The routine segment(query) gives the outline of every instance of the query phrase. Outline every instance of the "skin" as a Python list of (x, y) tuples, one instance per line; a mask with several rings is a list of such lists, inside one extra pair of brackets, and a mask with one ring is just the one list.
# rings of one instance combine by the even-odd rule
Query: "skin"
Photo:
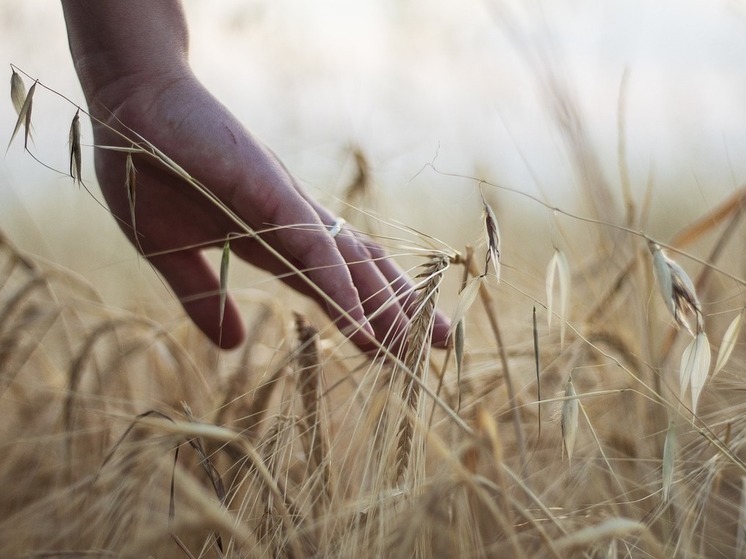
[[(254, 231), (273, 230), (261, 235), (273, 250), (269, 250), (254, 238), (233, 238), (230, 247), (237, 256), (281, 278), (291, 287), (317, 301), (337, 325), (363, 352), (375, 351), (377, 341), (396, 351), (411, 313), (412, 283), (372, 240), (347, 227), (333, 239), (327, 230), (335, 216), (308, 195), (273, 153), (257, 139), (196, 79), (188, 63), (188, 32), (181, 4), (173, 0), (62, 0), (72, 57), (92, 116), (95, 145), (131, 145), (106, 127), (134, 131), (157, 147), (202, 184)], [(136, 241), (125, 183), (125, 153), (97, 148), (95, 154), (96, 173), (105, 199), (130, 241), (145, 255), (170, 286), (195, 324), (216, 344), (229, 349), (242, 342), (245, 332), (235, 301), (228, 297), (221, 331), (219, 320), (219, 279), (201, 252), (208, 246), (222, 247), (226, 237), (242, 231), (220, 208), (153, 159), (136, 155)], [(433, 331), (433, 344), (444, 346), (449, 325), (446, 317), (437, 313)], [(288, 263), (305, 274), (289, 274)]]

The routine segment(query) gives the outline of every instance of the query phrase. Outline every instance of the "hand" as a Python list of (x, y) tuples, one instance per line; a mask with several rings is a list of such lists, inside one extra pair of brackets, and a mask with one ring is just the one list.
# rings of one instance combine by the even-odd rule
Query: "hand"
[[(396, 351), (408, 320), (413, 287), (401, 270), (367, 237), (348, 228), (333, 239), (328, 230), (335, 216), (307, 195), (274, 154), (253, 137), (190, 73), (182, 70), (143, 81), (134, 77), (119, 79), (97, 91), (91, 109), (95, 117), (132, 137), (131, 130), (146, 139), (198, 180), (274, 250), (269, 250), (254, 237), (235, 237), (229, 246), (242, 259), (275, 275), (296, 290), (316, 300), (338, 326), (363, 351), (375, 350), (374, 339)], [(214, 342), (227, 349), (238, 345), (245, 334), (236, 304), (230, 297), (227, 301), (221, 330), (219, 319), (219, 279), (201, 252), (208, 246), (221, 246), (229, 235), (244, 233), (224, 210), (152, 158), (138, 156), (133, 159), (136, 170), (135, 213), (136, 229), (132, 224), (129, 199), (125, 187), (125, 153), (96, 148), (96, 170), (105, 199), (127, 235), (167, 281), (196, 325)], [(93, 124), (96, 145), (131, 145), (100, 123)], [(432, 338), (436, 345), (444, 345), (448, 327), (447, 318), (437, 314)], [(305, 274), (305, 278), (289, 269), (285, 261)]]

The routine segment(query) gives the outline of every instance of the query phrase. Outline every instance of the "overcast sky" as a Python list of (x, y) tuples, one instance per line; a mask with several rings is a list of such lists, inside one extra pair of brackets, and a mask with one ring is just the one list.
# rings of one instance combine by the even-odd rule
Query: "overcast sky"
[[(319, 195), (338, 186), (348, 161), (344, 146), (359, 144), (377, 168), (384, 188), (410, 187), (433, 177), (408, 181), (437, 154), (441, 170), (469, 174), (484, 172), (492, 179), (530, 191), (540, 187), (547, 197), (561, 196), (574, 182), (563, 146), (524, 52), (538, 47), (551, 55), (553, 67), (577, 100), (591, 136), (613, 186), (617, 186), (617, 107), (620, 82), (626, 67), (629, 71), (626, 118), (629, 159), (633, 182), (641, 188), (653, 167), (660, 187), (692, 190), (704, 199), (734, 190), (746, 177), (746, 19), (739, 3), (704, 0), (502, 2), (447, 0), (224, 0), (212, 2), (186, 1), (192, 36), (192, 63), (200, 78), (255, 132), (279, 153), (295, 173)], [(83, 102), (67, 49), (60, 6), (47, 0), (4, 0), (0, 5), (0, 55), (42, 81)], [(46, 112), (40, 100), (35, 146), (53, 165), (64, 168), (66, 133), (73, 110), (56, 105)], [(27, 190), (64, 184), (12, 146), (0, 172), (3, 190)], [(523, 51), (507, 38), (505, 13), (512, 14), (525, 46)], [(9, 101), (0, 105), (0, 127), (9, 136), (15, 118)], [(457, 186), (444, 181), (438, 187), (463, 197)]]

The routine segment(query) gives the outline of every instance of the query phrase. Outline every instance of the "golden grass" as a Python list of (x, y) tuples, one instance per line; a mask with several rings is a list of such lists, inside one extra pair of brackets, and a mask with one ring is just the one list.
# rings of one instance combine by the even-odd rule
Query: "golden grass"
[[(678, 330), (655, 281), (645, 234), (606, 218), (599, 202), (598, 217), (575, 216), (537, 203), (537, 215), (586, 224), (582, 236), (564, 232), (560, 267), (561, 309), (552, 326), (536, 319), (552, 298), (543, 261), (519, 268), (521, 245), (506, 227), (497, 237), (497, 215), (488, 207), (488, 259), (503, 263), (500, 285), (476, 266), (481, 254), (468, 248), (463, 255), (418, 234), (411, 243), (430, 244), (418, 278), (417, 309), (404, 355), (370, 361), (354, 352), (320, 315), (290, 316), (277, 301), (245, 302), (251, 333), (241, 350), (223, 358), (190, 328), (169, 329), (137, 312), (107, 306), (91, 287), (73, 273), (30, 256), (0, 235), (0, 478), (0, 557), (9, 557), (662, 557), (733, 557), (745, 549), (743, 523), (746, 435), (743, 368), (746, 356), (732, 326), (742, 311), (744, 281), (733, 254), (743, 256), (732, 241), (741, 204), (721, 208), (676, 236), (690, 243), (686, 255), (668, 244), (675, 270), (689, 268), (702, 326), (715, 346), (726, 345), (728, 355), (693, 403), (679, 389), (680, 361), (690, 335)], [(459, 345), (443, 351), (429, 349), (429, 327), (438, 297), (457, 298), (443, 288), (451, 275), (475, 303), (461, 305)], [(139, 148), (181, 175), (186, 172), (141, 138)], [(350, 201), (372, 174), (362, 154)], [(510, 191), (475, 180), (487, 195), (503, 196)], [(590, 145), (573, 137), (577, 160), (587, 156)], [(600, 171), (591, 165), (584, 182)], [(196, 189), (205, 187), (183, 176)]]
[[(742, 352), (738, 343), (717, 378), (705, 386), (695, 422), (675, 398), (676, 360), (658, 362), (648, 331), (633, 331), (621, 317), (600, 326), (573, 319), (594, 302), (574, 300), (564, 350), (557, 332), (537, 326), (543, 410), (540, 436), (531, 321), (501, 313), (499, 318), (513, 330), (505, 350), (516, 386), (511, 405), (497, 347), (465, 345), (460, 383), (456, 383), (456, 359), (441, 364), (443, 352), (411, 351), (398, 369), (338, 351), (339, 335), (319, 334), (309, 319), (297, 317), (297, 341), (283, 339), (285, 315), (274, 306), (256, 305), (252, 335), (235, 365), (228, 360), (216, 368), (215, 355), (195, 333), (182, 331), (175, 337), (144, 316), (106, 307), (78, 277), (38, 261), (3, 240), (0, 297), (1, 431), (3, 491), (0, 504), (0, 555), (7, 557), (101, 557), (420, 556), (611, 557), (733, 556), (737, 545), (744, 446)], [(618, 289), (626, 304), (644, 307), (652, 329), (666, 329), (666, 306), (654, 298), (649, 261), (637, 264), (648, 273), (647, 289)], [(706, 312), (708, 330), (726, 329), (734, 314)], [(569, 403), (577, 404), (573, 446), (562, 429)], [(477, 304), (464, 316), (470, 331), (488, 328)], [(420, 442), (419, 453), (402, 447), (402, 425)], [(663, 441), (670, 423), (676, 425), (676, 447)], [(455, 410), (460, 401), (459, 423), (440, 406)], [(726, 297), (711, 291), (701, 305)], [(428, 367), (436, 374), (425, 380), (417, 367)], [(434, 407), (432, 395), (441, 383), (440, 403)], [(574, 395), (564, 391), (572, 370)], [(512, 426), (518, 413), (521, 436)], [(528, 455), (521, 457), (519, 435)]]

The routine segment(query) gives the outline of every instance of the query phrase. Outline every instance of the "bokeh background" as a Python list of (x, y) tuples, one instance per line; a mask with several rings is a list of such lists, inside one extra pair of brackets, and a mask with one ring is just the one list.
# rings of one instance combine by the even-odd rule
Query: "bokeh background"
[[(577, 181), (531, 60), (536, 52), (549, 53), (547, 60), (575, 99), (610, 187), (618, 194), (620, 181), (618, 150), (620, 85), (626, 72), (624, 131), (631, 188), (639, 198), (650, 181), (654, 184), (651, 215), (683, 225), (694, 220), (740, 186), (746, 176), (746, 5), (733, 1), (666, 0), (511, 2), (439, 0), (222, 0), (218, 2), (185, 1), (191, 32), (192, 63), (201, 80), (257, 135), (273, 148), (313, 194), (332, 206), (355, 175), (353, 151), (358, 148), (370, 164), (377, 189), (377, 209), (385, 219), (402, 222), (459, 248), (479, 236), (480, 195), (476, 183), (450, 174), (477, 177), (539, 196), (551, 205), (574, 209)], [(17, 245), (78, 271), (114, 303), (133, 294), (122, 287), (144, 284), (156, 292), (161, 289), (101, 207), (68, 178), (43, 167), (26, 154), (17, 140), (7, 151), (0, 166), (0, 226)], [(0, 56), (10, 77), (10, 62), (77, 102), (84, 103), (67, 47), (61, 4), (44, 0), (3, 0), (0, 4)], [(37, 91), (34, 110), (34, 153), (51, 167), (67, 169), (67, 133), (75, 108), (44, 91)], [(536, 204), (513, 194), (499, 198), (500, 220), (529, 221)], [(0, 137), (10, 138), (15, 117), (8, 93), (0, 111)], [(84, 153), (84, 178), (95, 185), (90, 151)], [(91, 141), (86, 127), (82, 141)]]

